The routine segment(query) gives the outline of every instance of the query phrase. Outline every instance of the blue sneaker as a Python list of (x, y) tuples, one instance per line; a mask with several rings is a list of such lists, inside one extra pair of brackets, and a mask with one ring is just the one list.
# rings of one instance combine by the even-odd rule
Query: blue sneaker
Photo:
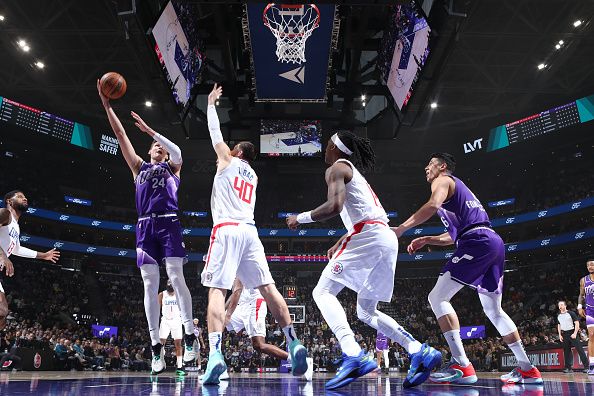
[(289, 345), (289, 351), (291, 359), (292, 365), (292, 376), (299, 376), (304, 375), (308, 368), (307, 359), (307, 352), (306, 348), (302, 345), (298, 339), (294, 339)]
[(210, 355), (208, 361), (207, 366), (202, 382), (203, 385), (215, 384), (219, 384), (221, 374), (227, 370), (227, 366), (224, 360), (224, 358), (221, 352), (217, 352)]
[(433, 368), (441, 363), (442, 357), (441, 352), (428, 345), (427, 343), (424, 343), (419, 351), (410, 355), (410, 368), (403, 383), (403, 388), (408, 388), (419, 385), (428, 379)]
[(378, 368), (375, 360), (370, 359), (362, 350), (359, 355), (355, 357), (350, 357), (344, 354), (343, 353), (342, 363), (338, 369), (335, 377), (326, 383), (325, 388), (328, 390), (336, 389), (348, 385), (356, 379)]

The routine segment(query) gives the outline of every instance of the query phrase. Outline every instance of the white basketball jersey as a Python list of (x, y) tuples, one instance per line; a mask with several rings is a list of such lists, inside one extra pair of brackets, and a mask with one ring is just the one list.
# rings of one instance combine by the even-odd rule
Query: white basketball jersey
[(353, 174), (351, 181), (346, 184), (346, 198), (340, 215), (344, 225), (347, 230), (351, 230), (354, 224), (364, 221), (381, 221), (388, 224), (388, 218), (378, 198), (371, 187), (361, 173), (355, 167), (351, 162), (345, 159), (340, 159), (336, 161), (346, 163), (352, 168)]
[(248, 306), (253, 303), (254, 303), (258, 300), (256, 299), (261, 299), (263, 298), (259, 290), (260, 289), (253, 289), (243, 288), (238, 304), (238, 306)]
[(232, 222), (249, 223), (254, 224), (254, 211), (256, 198), (257, 176), (247, 161), (233, 157), (229, 165), (224, 169), (216, 174), (214, 178), (211, 200), (211, 208), (214, 225), (229, 221)]
[(5, 226), (0, 226), (0, 246), (5, 253), (7, 257), (11, 255), (20, 245), (20, 228), (17, 221), (11, 215), (11, 223)]
[(181, 319), (181, 317), (178, 305), (177, 299), (175, 294), (171, 295), (165, 290), (162, 295), (162, 316), (164, 319), (171, 320)]

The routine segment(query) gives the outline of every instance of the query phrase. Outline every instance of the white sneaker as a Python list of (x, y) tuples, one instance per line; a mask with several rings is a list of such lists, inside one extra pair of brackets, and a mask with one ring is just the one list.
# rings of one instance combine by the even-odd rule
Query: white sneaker
[(306, 359), (308, 366), (307, 370), (304, 374), (304, 378), (309, 382), (312, 381), (314, 365), (313, 362), (313, 358), (308, 358)]
[[(228, 371), (229, 370), (225, 370), (219, 377), (219, 380), (224, 380), (228, 381), (230, 378)], [(203, 382), (204, 374), (199, 377), (200, 382)]]
[(161, 346), (159, 354), (155, 354), (155, 351), (153, 351), (153, 356), (151, 364), (152, 374), (158, 374), (164, 371), (166, 365), (164, 359), (164, 348)]
[(184, 350), (183, 361), (187, 364), (192, 362), (196, 360), (197, 355), (194, 346), (194, 342), (196, 338), (194, 334), (189, 334), (191, 335), (185, 335), (184, 340)]

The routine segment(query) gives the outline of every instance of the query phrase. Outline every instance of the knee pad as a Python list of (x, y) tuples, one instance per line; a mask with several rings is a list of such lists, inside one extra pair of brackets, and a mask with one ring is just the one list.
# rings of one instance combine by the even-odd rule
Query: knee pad
[(438, 319), (443, 316), (455, 313), (455, 311), (449, 300), (445, 300), (445, 297), (440, 295), (439, 291), (434, 288), (428, 295), (428, 300), (431, 307), (435, 315)]
[(501, 307), (501, 295), (492, 296), (490, 295), (479, 294), (483, 309), (486, 315), (500, 334), (502, 337), (517, 331), (517, 327), (513, 321)]
[(357, 306), (357, 315), (358, 319), (365, 323), (365, 324), (370, 325), (374, 316), (375, 316), (375, 310), (371, 312), (369, 311), (367, 307), (365, 307), (358, 303)]

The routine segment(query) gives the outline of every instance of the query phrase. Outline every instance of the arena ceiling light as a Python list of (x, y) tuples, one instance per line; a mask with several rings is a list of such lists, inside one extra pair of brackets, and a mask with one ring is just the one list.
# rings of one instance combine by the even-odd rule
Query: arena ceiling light
[(145, 106), (148, 107), (152, 107), (152, 102), (147, 100), (146, 102), (145, 100)]
[(0, 15), (0, 21), (4, 21), (5, 19), (4, 15)]
[(431, 108), (433, 109), (437, 108), (438, 105), (437, 102), (432, 102), (430, 105)]
[(23, 39), (20, 39), (17, 43), (18, 46), (25, 52), (29, 52), (30, 48), (30, 47), (27, 42)]
[(364, 101), (366, 100), (366, 98), (365, 94), (362, 94), (361, 96), (361, 100)]
[(537, 66), (538, 70), (542, 70), (547, 67), (547, 65), (543, 63), (542, 63)]
[(577, 20), (573, 22), (573, 26), (576, 28), (580, 26), (582, 23), (582, 21), (581, 20)]
[(44, 63), (40, 61), (36, 61), (35, 64), (35, 65), (38, 69), (42, 69), (46, 66), (45, 65)]

